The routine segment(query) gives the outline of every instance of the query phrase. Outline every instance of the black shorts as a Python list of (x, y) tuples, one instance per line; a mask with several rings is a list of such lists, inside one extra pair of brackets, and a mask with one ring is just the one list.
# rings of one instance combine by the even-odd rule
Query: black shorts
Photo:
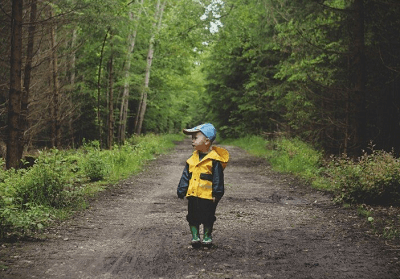
[(188, 197), (188, 211), (187, 220), (190, 226), (198, 226), (202, 224), (206, 226), (212, 226), (216, 220), (215, 213), (218, 202), (215, 202), (211, 200), (203, 199), (195, 197)]

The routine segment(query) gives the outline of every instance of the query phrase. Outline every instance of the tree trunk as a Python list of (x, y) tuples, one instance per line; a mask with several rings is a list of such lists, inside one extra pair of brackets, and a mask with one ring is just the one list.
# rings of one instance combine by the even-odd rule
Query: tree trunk
[[(165, 5), (166, 1), (163, 2), (162, 6), (160, 6), (160, 0), (158, 0), (156, 8), (155, 17), (155, 21), (153, 27), (153, 31), (150, 40), (147, 58), (147, 63), (145, 73), (144, 85), (142, 91), (137, 113), (135, 120), (135, 134), (139, 135), (141, 133), (144, 116), (146, 111), (147, 103), (147, 99), (149, 88), (149, 84), (151, 68), (154, 52), (154, 41), (156, 33), (161, 27), (162, 18)], [(154, 28), (157, 22), (158, 20), (158, 26), (156, 31)]]
[[(53, 87), (52, 104), (52, 110), (53, 114), (52, 115), (52, 143), (53, 147), (59, 148), (61, 145), (61, 128), (59, 112), (59, 101), (60, 95), (59, 91), (58, 68), (57, 44), (56, 41), (56, 28), (54, 24), (51, 27), (51, 33), (50, 31), (51, 39), (52, 61), (52, 83)], [(50, 18), (54, 18), (54, 13), (52, 7), (50, 7)]]
[(12, 3), (11, 32), (11, 37), (10, 78), (10, 87), (8, 105), (8, 135), (7, 146), (6, 165), (7, 169), (14, 168), (18, 168), (21, 160), (21, 154), (20, 150), (23, 149), (23, 141), (19, 138), (20, 134), (19, 120), (21, 111), (21, 93), (22, 89), (21, 82), (22, 48), (22, 31), (23, 9), (23, 0), (14, 0)]
[(72, 51), (71, 56), (71, 62), (70, 81), (72, 89), (72, 90), (74, 89), (76, 73), (75, 74), (76, 58), (76, 47), (77, 35), (77, 31), (78, 30), (74, 29), (72, 35), (71, 47)]
[(114, 126), (114, 120), (113, 113), (114, 115), (113, 106), (114, 106), (113, 101), (113, 55), (112, 53), (108, 64), (109, 80), (109, 85), (108, 106), (108, 111), (107, 140), (107, 146), (109, 150), (111, 150), (113, 146)]
[(126, 127), (128, 110), (129, 100), (129, 91), (130, 75), (131, 59), (132, 53), (134, 49), (137, 31), (138, 26), (139, 18), (141, 14), (144, 0), (141, 0), (141, 7), (139, 11), (138, 16), (134, 19), (132, 11), (129, 12), (129, 17), (131, 21), (136, 20), (136, 25), (134, 31), (128, 35), (128, 42), (129, 42), (126, 60), (125, 63), (124, 72), (125, 78), (123, 91), (121, 104), (120, 115), (120, 121), (118, 133), (119, 142), (122, 144), (125, 140)]
[(109, 33), (111, 28), (108, 28), (108, 29), (104, 38), (101, 50), (99, 66), (98, 72), (97, 83), (98, 94), (97, 95), (97, 118), (98, 124), (99, 134), (100, 148), (102, 145), (102, 132), (101, 121), (100, 106), (101, 86), (101, 74), (102, 64), (104, 52), (105, 44)]
[[(34, 41), (35, 35), (36, 26), (37, 0), (31, 0), (30, 23), (28, 30), (28, 38), (27, 53), (24, 74), (24, 78), (23, 89), (21, 99), (21, 106), (20, 129), (20, 134), (19, 138), (23, 140), (23, 145), (26, 146), (28, 142), (28, 136), (27, 132), (29, 127), (28, 116), (28, 107), (30, 92), (30, 86), (32, 66)], [(23, 157), (23, 147), (18, 151), (20, 152), (19, 157)]]
[(353, 56), (354, 82), (353, 80), (354, 88), (354, 99), (355, 121), (354, 126), (355, 134), (354, 143), (357, 149), (357, 153), (360, 154), (362, 150), (367, 147), (366, 130), (366, 106), (365, 102), (366, 98), (366, 76), (365, 63), (366, 65), (365, 57), (365, 53), (364, 20), (365, 22), (364, 13), (364, 0), (354, 0), (354, 23)]
[[(73, 97), (75, 89), (75, 81), (76, 73), (75, 75), (76, 59), (76, 49), (75, 51), (77, 36), (77, 31), (75, 28), (73, 31), (71, 45), (72, 52), (71, 55), (71, 63), (70, 78), (71, 90), (69, 98), (69, 100), (71, 107), (73, 107), (74, 101), (73, 102)], [(69, 130), (69, 134), (72, 148), (74, 148), (75, 139), (74, 134), (73, 121), (73, 117), (70, 117), (68, 121)]]

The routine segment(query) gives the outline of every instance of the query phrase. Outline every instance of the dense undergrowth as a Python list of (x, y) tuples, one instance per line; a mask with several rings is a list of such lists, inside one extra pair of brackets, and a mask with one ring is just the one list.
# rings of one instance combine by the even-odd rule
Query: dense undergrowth
[(317, 189), (329, 192), (333, 195), (336, 202), (342, 204), (346, 207), (355, 207), (360, 216), (364, 217), (367, 225), (374, 234), (387, 238), (400, 238), (400, 161), (392, 153), (373, 149), (373, 146), (356, 160), (351, 159), (344, 155), (340, 156), (332, 156), (328, 159), (320, 152), (298, 139), (290, 139), (282, 138), (271, 140), (266, 140), (259, 136), (249, 136), (249, 137), (233, 140), (225, 140), (223, 144), (230, 144), (238, 146), (246, 150), (253, 155), (267, 158), (274, 170), (285, 173), (291, 173), (303, 179)]
[(74, 211), (86, 208), (88, 198), (116, 182), (140, 171), (145, 162), (154, 158), (155, 154), (163, 153), (174, 146), (174, 141), (182, 139), (182, 135), (155, 135), (151, 134), (144, 136), (136, 136), (129, 139), (124, 145), (116, 146), (111, 150), (101, 150), (97, 141), (86, 143), (78, 150), (60, 150), (54, 149), (41, 151), (33, 166), (25, 169), (15, 170), (4, 170), (4, 161), (0, 173), (0, 239), (11, 235), (29, 235), (51, 224), (57, 220), (63, 219), (71, 215)]

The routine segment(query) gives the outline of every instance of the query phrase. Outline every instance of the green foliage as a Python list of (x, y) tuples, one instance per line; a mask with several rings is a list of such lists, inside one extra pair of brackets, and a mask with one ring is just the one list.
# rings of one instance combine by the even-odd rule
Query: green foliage
[(145, 136), (136, 136), (128, 139), (124, 145), (115, 147), (111, 150), (101, 150), (98, 141), (86, 143), (79, 150), (67, 150), (63, 151), (55, 149), (41, 152), (34, 165), (28, 169), (14, 170), (8, 170), (0, 169), (0, 237), (4, 237), (8, 233), (16, 233), (27, 234), (41, 229), (59, 218), (65, 218), (73, 210), (86, 207), (85, 197), (94, 195), (98, 191), (104, 189), (103, 185), (114, 183), (133, 174), (138, 172), (147, 161), (153, 159), (155, 154), (159, 154), (167, 151), (174, 146), (174, 141), (183, 139), (183, 135), (169, 135), (159, 136), (151, 134)]
[(12, 185), (16, 185), (15, 194), (14, 198), (21, 208), (24, 208), (27, 204), (42, 205), (54, 207), (60, 207), (64, 205), (65, 199), (63, 191), (65, 187), (70, 183), (62, 160), (60, 152), (56, 149), (52, 149), (51, 151), (42, 153), (36, 161), (36, 162), (28, 171), (21, 170), (12, 175), (4, 181), (5, 184)]
[[(316, 143), (327, 152), (338, 154), (345, 152), (360, 155), (360, 146), (364, 147), (368, 139), (379, 140), (379, 146), (386, 150), (393, 147), (398, 148), (399, 118), (396, 109), (398, 103), (396, 82), (400, 61), (393, 51), (399, 40), (399, 7), (394, 0), (384, 2), (378, 1), (364, 1), (365, 18), (357, 20), (355, 2), (341, 0), (311, 1), (265, 0), (261, 1), (227, 0), (220, 11), (222, 25), (218, 32), (211, 37), (203, 69), (207, 79), (207, 98), (204, 104), (206, 116), (216, 123), (223, 137), (242, 137), (248, 134), (260, 134), (264, 132), (286, 131), (291, 136), (297, 136), (311, 143)], [(356, 36), (361, 34), (354, 28), (359, 24), (365, 24), (365, 66), (359, 65), (355, 46), (359, 41)], [(361, 100), (356, 93), (360, 85), (355, 76), (356, 71), (366, 73), (365, 94), (365, 100)], [(365, 140), (356, 134), (365, 122), (367, 123)], [(362, 118), (356, 115), (366, 108), (366, 119), (357, 121)]]
[(249, 152), (251, 154), (260, 157), (266, 156), (269, 152), (270, 151), (266, 149), (266, 147), (268, 143), (265, 139), (259, 136), (258, 136), (253, 135), (245, 137), (236, 139), (227, 139), (222, 142), (225, 144), (231, 144), (240, 147), (245, 150)]
[(206, 56), (203, 68), (207, 78), (207, 98), (203, 104), (207, 113), (205, 117), (210, 117), (215, 124), (219, 127), (222, 137), (227, 138), (247, 136), (245, 134), (258, 134), (263, 131), (269, 131), (275, 127), (274, 120), (280, 121), (281, 117), (277, 112), (283, 109), (278, 92), (284, 92), (276, 90), (277, 81), (274, 77), (279, 60), (284, 57), (279, 51), (275, 50), (270, 38), (274, 36), (273, 22), (265, 17), (266, 9), (264, 3), (258, 2), (248, 5), (247, 1), (228, 1), (225, 7), (230, 7), (223, 16), (223, 26), (212, 40)]
[(311, 180), (316, 178), (320, 172), (322, 164), (322, 153), (314, 149), (313, 147), (297, 138), (291, 139), (282, 138), (277, 140), (273, 143), (275, 147), (267, 157), (267, 158), (276, 169), (282, 172), (297, 174), (303, 178), (311, 181)]
[(83, 149), (85, 152), (84, 161), (83, 159), (82, 164), (85, 175), (89, 178), (90, 182), (93, 182), (103, 180), (107, 176), (108, 168), (106, 162), (102, 157), (102, 153), (100, 149), (100, 144), (98, 141), (94, 141), (89, 144), (84, 144)]
[(224, 143), (238, 146), (246, 150), (251, 154), (261, 157), (265, 157), (270, 162), (274, 169), (280, 172), (295, 174), (310, 181), (315, 180), (321, 170), (322, 160), (322, 154), (314, 149), (308, 144), (298, 139), (288, 139), (284, 138), (268, 141), (259, 136), (249, 136), (243, 138), (232, 140), (226, 140)]
[(366, 152), (356, 161), (352, 160), (346, 156), (339, 157), (332, 160), (327, 170), (332, 185), (334, 185), (337, 193), (337, 200), (340, 201), (355, 203), (378, 204), (398, 204), (400, 201), (400, 162), (391, 152), (387, 152), (380, 150), (372, 150), (371, 154)]
[(22, 209), (14, 206), (0, 207), (0, 237), (4, 237), (6, 233), (9, 233), (10, 231), (19, 232), (25, 234), (43, 229), (46, 225), (50, 224), (55, 218), (55, 211), (53, 208), (44, 206), (43, 205), (25, 204), (25, 207)]

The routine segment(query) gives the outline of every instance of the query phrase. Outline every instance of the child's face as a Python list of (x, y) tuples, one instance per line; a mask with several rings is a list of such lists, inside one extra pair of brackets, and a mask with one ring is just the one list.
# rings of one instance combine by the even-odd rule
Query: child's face
[(204, 134), (200, 132), (196, 132), (198, 133), (192, 134), (192, 145), (194, 149), (204, 153), (208, 152), (211, 144), (210, 140), (206, 138)]

